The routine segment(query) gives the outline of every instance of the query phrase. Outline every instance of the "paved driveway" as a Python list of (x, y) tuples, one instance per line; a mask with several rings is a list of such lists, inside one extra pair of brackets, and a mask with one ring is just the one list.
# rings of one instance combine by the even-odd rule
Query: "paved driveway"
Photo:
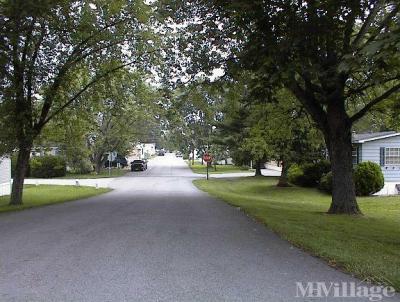
[[(181, 159), (170, 156), (156, 158), (150, 163), (148, 171), (131, 173), (112, 182), (113, 192), (85, 200), (0, 215), (0, 301), (27, 301), (31, 302), (54, 301), (91, 301), (95, 302), (108, 301), (169, 301), (173, 302), (208, 301), (327, 301), (323, 299), (296, 298), (296, 282), (323, 281), (358, 281), (329, 267), (323, 262), (298, 250), (236, 209), (212, 198), (196, 189), (191, 183), (195, 177)], [(334, 298), (329, 301), (369, 301), (363, 300)], [(400, 301), (396, 298), (389, 301)]]

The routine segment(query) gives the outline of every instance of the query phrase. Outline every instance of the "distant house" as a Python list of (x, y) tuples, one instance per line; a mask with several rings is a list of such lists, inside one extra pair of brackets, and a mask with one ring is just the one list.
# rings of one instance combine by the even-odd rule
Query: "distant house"
[(144, 157), (148, 157), (152, 156), (156, 154), (156, 144), (154, 143), (144, 143), (140, 144), (142, 152), (142, 154)]
[(154, 143), (139, 143), (133, 148), (128, 156), (128, 162), (132, 161), (136, 159), (141, 159), (148, 158), (156, 154), (156, 144)]
[(398, 182), (400, 185), (400, 134), (393, 131), (388, 131), (386, 132), (367, 133), (359, 134), (353, 134), (353, 164), (357, 164), (361, 162), (369, 161), (374, 162), (380, 165), (386, 182)]
[(10, 158), (6, 157), (0, 157), (0, 196), (6, 195), (10, 195), (11, 189), (11, 162)]
[(31, 151), (31, 157), (38, 157), (48, 155), (57, 156), (61, 154), (61, 150), (60, 148), (56, 146), (48, 147), (36, 146), (38, 147), (33, 147)]

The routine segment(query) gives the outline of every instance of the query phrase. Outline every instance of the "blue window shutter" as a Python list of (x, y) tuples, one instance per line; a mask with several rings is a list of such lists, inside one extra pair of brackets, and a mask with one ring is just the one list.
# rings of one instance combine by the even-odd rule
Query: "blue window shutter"
[(380, 166), (385, 166), (385, 149), (384, 147), (380, 147)]

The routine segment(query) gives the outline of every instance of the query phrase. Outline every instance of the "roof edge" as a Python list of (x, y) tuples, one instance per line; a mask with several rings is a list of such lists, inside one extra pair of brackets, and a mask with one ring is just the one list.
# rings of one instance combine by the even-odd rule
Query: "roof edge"
[(359, 140), (354, 141), (354, 143), (362, 143), (372, 141), (388, 138), (398, 136), (400, 136), (400, 133), (396, 133), (398, 132), (390, 134), (389, 134), (381, 136), (370, 138)]

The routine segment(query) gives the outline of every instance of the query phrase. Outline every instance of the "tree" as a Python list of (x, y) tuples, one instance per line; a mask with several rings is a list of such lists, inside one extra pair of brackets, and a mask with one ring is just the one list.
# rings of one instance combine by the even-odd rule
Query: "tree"
[(175, 129), (171, 132), (180, 137), (180, 142), (188, 145), (194, 161), (194, 152), (196, 151), (201, 155), (205, 153), (210, 147), (213, 126), (216, 122), (218, 117), (218, 109), (221, 102), (217, 87), (208, 81), (199, 80), (188, 85), (184, 85), (175, 89), (173, 96), (173, 109), (178, 116), (174, 118), (175, 122), (170, 126)]
[(250, 120), (254, 121), (251, 127), (250, 134), (250, 141), (256, 132), (260, 145), (264, 144), (264, 148), (268, 158), (275, 160), (281, 164), (282, 171), (277, 185), (284, 187), (289, 185), (287, 177), (288, 170), (291, 164), (316, 161), (322, 159), (325, 146), (322, 139), (320, 131), (311, 123), (305, 110), (292, 94), (287, 89), (281, 89), (274, 92), (274, 101), (253, 105), (257, 108), (253, 112)]
[(122, 155), (126, 155), (139, 141), (146, 140), (151, 128), (155, 123), (155, 117), (157, 113), (155, 104), (158, 99), (158, 93), (152, 89), (142, 81), (142, 75), (125, 72), (117, 75), (109, 82), (96, 86), (96, 91), (89, 97), (88, 104), (96, 104), (87, 110), (92, 112), (91, 119), (92, 117), (91, 127), (87, 137), (87, 142), (91, 155), (91, 160), (95, 167), (96, 172), (99, 173), (106, 160), (106, 152), (115, 151)]
[(155, 43), (148, 43), (153, 37), (149, 26), (151, 6), (141, 1), (102, 1), (98, 0), (88, 1), (57, 0), (53, 1), (37, 0), (6, 0), (1, 2), (0, 37), (1, 41), (0, 56), (1, 88), (0, 101), (2, 107), (12, 108), (9, 115), (12, 122), (12, 131), (15, 135), (15, 147), (18, 151), (16, 171), (13, 183), (10, 204), (15, 205), (22, 204), (22, 197), (24, 177), (28, 165), (30, 152), (34, 139), (38, 137), (46, 124), (66, 108), (83, 96), (91, 86), (127, 66), (141, 66), (149, 63), (151, 54), (155, 51)]
[[(399, 44), (400, 34), (399, 15), (400, 5), (398, 1), (383, 0), (341, 1), (332, 0), (320, 1), (295, 1), (289, 0), (267, 1), (244, 1), (214, 1), (210, 6), (216, 20), (220, 20), (228, 31), (233, 26), (237, 41), (242, 41), (240, 54), (232, 58), (243, 67), (249, 68), (258, 74), (254, 87), (257, 94), (264, 97), (270, 93), (271, 87), (282, 85), (291, 91), (305, 108), (324, 135), (332, 166), (333, 184), (332, 202), (328, 214), (361, 214), (357, 203), (352, 175), (352, 159), (351, 130), (353, 125), (374, 107), (392, 95), (399, 92), (400, 86), (399, 61)], [(206, 12), (204, 19), (209, 19), (210, 11), (206, 9), (204, 2), (198, 5)]]
[(86, 109), (83, 104), (77, 104), (71, 107), (70, 107), (49, 122), (46, 128), (44, 128), (39, 137), (35, 139), (34, 144), (42, 147), (51, 146), (55, 146), (60, 147), (61, 155), (65, 157), (66, 163), (73, 173), (85, 174), (93, 170), (89, 158), (90, 152), (87, 145), (86, 137), (91, 126), (89, 117), (90, 113), (85, 110)]
[(260, 155), (256, 164), (256, 174), (261, 176), (261, 161), (266, 158), (264, 141), (260, 144), (263, 146), (257, 146), (256, 139), (250, 141), (249, 136), (250, 129), (254, 122), (250, 118), (253, 109), (249, 101), (248, 88), (245, 80), (246, 76), (241, 79), (231, 79), (224, 81), (221, 85), (221, 97), (223, 101), (220, 112), (216, 130), (213, 137), (213, 144), (225, 146), (236, 165), (250, 165), (252, 160), (256, 160), (255, 156)]
[(212, 157), (212, 162), (214, 165), (214, 170), (217, 171), (217, 166), (219, 161), (225, 161), (225, 165), (227, 162), (228, 157), (229, 159), (229, 153), (227, 147), (222, 145), (216, 144), (212, 139), (211, 141), (211, 145), (209, 151)]
[(143, 81), (147, 77), (141, 73), (122, 70), (117, 73), (107, 82), (97, 83), (89, 89), (89, 95), (73, 107), (67, 109), (50, 123), (52, 127), (46, 128), (42, 136), (48, 141), (55, 142), (62, 146), (68, 162), (72, 167), (76, 166), (79, 170), (80, 164), (90, 160), (98, 174), (102, 168), (110, 151), (115, 151), (124, 156), (140, 141), (147, 140), (151, 129), (155, 125), (158, 108), (155, 103), (159, 101), (159, 93)]
[(268, 160), (275, 160), (282, 164), (282, 171), (278, 186), (287, 186), (287, 170), (292, 163), (299, 163), (319, 160), (323, 155), (324, 146), (320, 133), (309, 120), (308, 116), (303, 108), (292, 94), (286, 89), (279, 89), (273, 92), (273, 100), (255, 101), (247, 90), (251, 77), (249, 73), (240, 81), (234, 81), (230, 89), (224, 88), (230, 92), (225, 94), (224, 105), (221, 122), (217, 124), (218, 128), (216, 142), (221, 145), (225, 145), (233, 156), (237, 164), (247, 164), (252, 159), (256, 164), (256, 175), (261, 175), (261, 164)]

